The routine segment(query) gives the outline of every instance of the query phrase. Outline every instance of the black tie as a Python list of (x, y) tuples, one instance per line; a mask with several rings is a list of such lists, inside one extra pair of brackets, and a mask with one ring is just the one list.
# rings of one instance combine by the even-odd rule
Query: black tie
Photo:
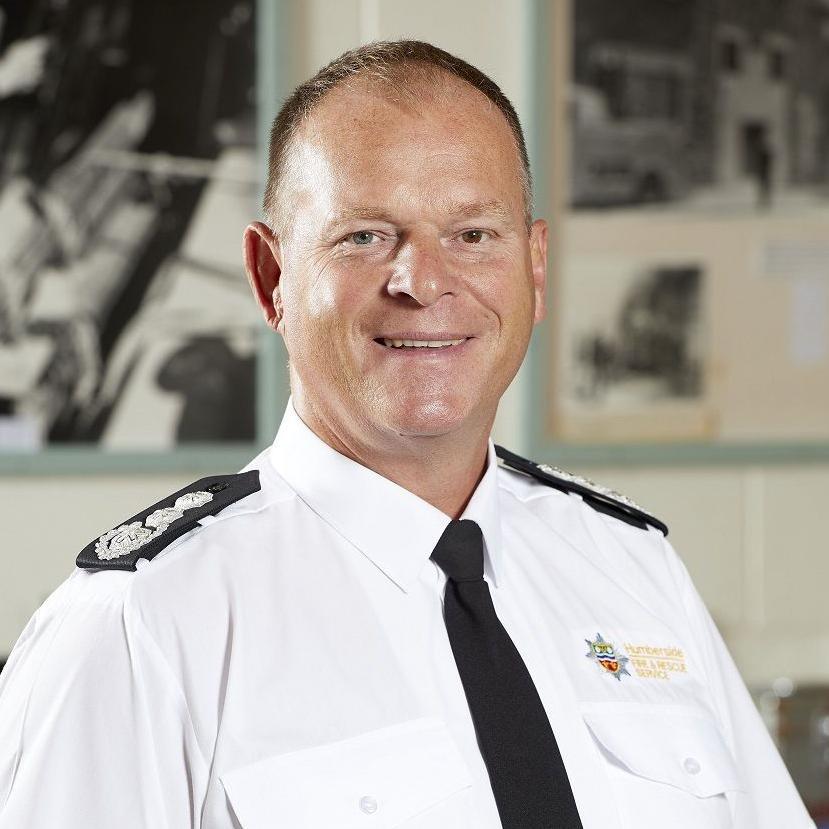
[(444, 604), (444, 617), (450, 642), (504, 829), (581, 829), (582, 825), (555, 737), (532, 679), (516, 647), (496, 615), (488, 585), (483, 576), (483, 537), (478, 523), (465, 519), (450, 521), (431, 556), (447, 576)]

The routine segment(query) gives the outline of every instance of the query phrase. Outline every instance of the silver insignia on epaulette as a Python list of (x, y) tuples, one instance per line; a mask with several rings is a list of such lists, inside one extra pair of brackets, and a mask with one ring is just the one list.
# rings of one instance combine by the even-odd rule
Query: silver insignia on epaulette
[(173, 507), (167, 507), (155, 511), (145, 518), (144, 523), (148, 526), (155, 528), (166, 527), (173, 522), (184, 515), (184, 511)]
[(612, 489), (596, 483), (591, 480), (547, 464), (536, 464), (536, 467), (543, 472), (568, 482), (582, 486), (598, 494), (621, 503), (642, 513), (649, 514), (649, 512), (628, 497)]
[(210, 492), (198, 491), (180, 496), (172, 507), (159, 508), (144, 519), (144, 523), (136, 521), (109, 530), (96, 541), (95, 551), (99, 560), (109, 560), (126, 555), (139, 549), (162, 534), (175, 521), (182, 517), (187, 510), (203, 506), (212, 500), (213, 496)]
[(158, 534), (158, 530), (153, 531), (144, 527), (139, 520), (126, 525), (122, 525), (109, 531), (100, 537), (96, 543), (96, 553), (99, 559), (108, 560), (123, 556), (144, 545)]
[(175, 508), (181, 510), (186, 510), (202, 506), (212, 500), (213, 496), (211, 493), (203, 491), (196, 491), (180, 496), (175, 503)]

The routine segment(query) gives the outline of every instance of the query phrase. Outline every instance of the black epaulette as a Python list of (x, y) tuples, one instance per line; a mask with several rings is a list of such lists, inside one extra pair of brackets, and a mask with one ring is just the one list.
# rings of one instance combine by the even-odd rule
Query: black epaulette
[(495, 444), (496, 455), (506, 466), (532, 476), (547, 485), (563, 492), (574, 492), (580, 495), (587, 504), (598, 511), (643, 529), (652, 526), (667, 536), (668, 528), (664, 523), (648, 513), (626, 496), (584, 478), (546, 464), (539, 464), (521, 457)]
[(256, 469), (233, 475), (206, 477), (195, 482), (142, 511), (119, 526), (110, 530), (86, 546), (76, 558), (76, 566), (87, 569), (109, 569), (135, 571), (138, 558), (151, 560), (174, 540), (195, 527), (203, 517), (217, 514), (232, 504), (260, 489), (259, 473)]

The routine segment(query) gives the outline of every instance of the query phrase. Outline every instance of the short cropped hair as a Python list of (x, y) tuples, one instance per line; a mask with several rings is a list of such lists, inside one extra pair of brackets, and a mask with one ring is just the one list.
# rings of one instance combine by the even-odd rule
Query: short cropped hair
[(529, 231), (532, 221), (532, 183), (528, 156), (522, 128), (514, 107), (495, 82), (474, 66), (429, 43), (416, 40), (401, 39), (393, 41), (376, 41), (345, 52), (295, 89), (283, 104), (272, 124), (269, 145), (268, 177), (263, 202), (264, 215), (278, 235), (284, 234), (282, 210), (282, 187), (287, 175), (292, 143), (299, 130), (329, 91), (348, 82), (363, 80), (379, 87), (386, 98), (415, 106), (424, 89), (440, 92), (445, 84), (447, 74), (457, 77), (483, 93), (503, 113), (513, 134), (521, 165), (520, 173), (524, 199), (525, 224)]

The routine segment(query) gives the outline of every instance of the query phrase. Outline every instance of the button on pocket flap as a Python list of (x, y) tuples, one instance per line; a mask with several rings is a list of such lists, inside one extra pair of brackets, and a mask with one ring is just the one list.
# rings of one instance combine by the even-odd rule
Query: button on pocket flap
[(725, 792), (743, 789), (733, 758), (715, 721), (705, 710), (681, 706), (656, 706), (618, 705), (608, 704), (586, 706), (583, 710), (584, 719), (595, 739), (606, 753), (633, 774), (683, 789), (699, 797), (708, 797)]
[(472, 777), (444, 722), (438, 718), (424, 717), (368, 732), (340, 741), (271, 757), (221, 775), (221, 780), (243, 829), (262, 829), (279, 825), (300, 829), (334, 825), (340, 829), (372, 826), (376, 829), (391, 829), (456, 792), (472, 785)]

